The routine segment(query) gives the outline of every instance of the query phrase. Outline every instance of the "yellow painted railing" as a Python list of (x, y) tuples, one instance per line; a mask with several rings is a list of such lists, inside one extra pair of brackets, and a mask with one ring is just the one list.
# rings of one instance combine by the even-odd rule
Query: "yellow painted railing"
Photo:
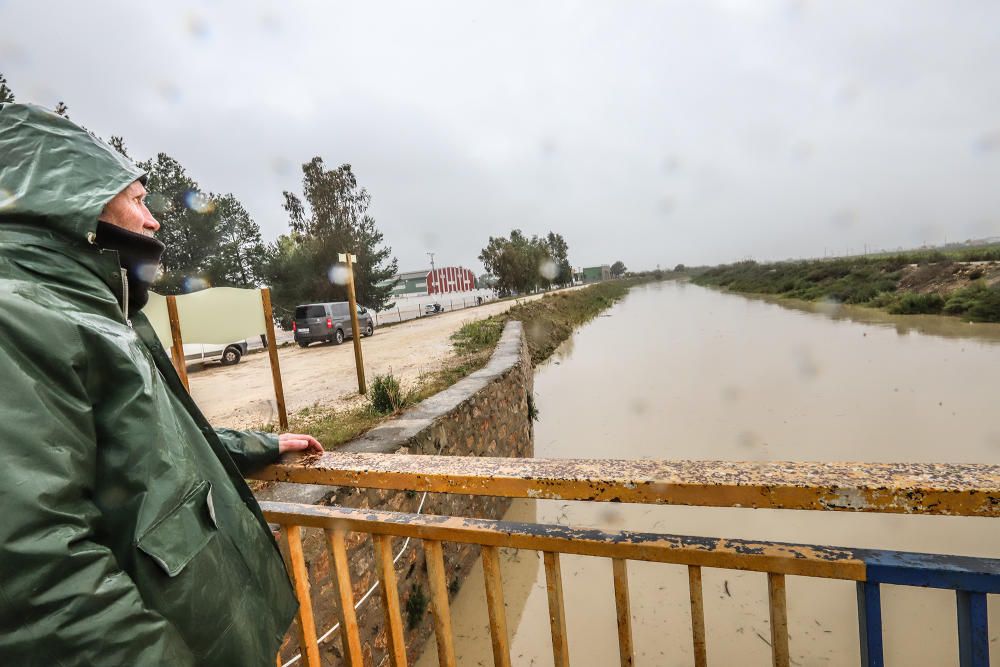
[[(511, 665), (498, 548), (533, 550), (543, 552), (554, 662), (558, 666), (570, 665), (559, 555), (570, 554), (611, 559), (621, 665), (634, 664), (628, 581), (628, 560), (687, 565), (695, 665), (708, 665), (701, 569), (707, 567), (763, 572), (767, 574), (773, 665), (790, 665), (785, 577), (792, 575), (857, 581), (861, 665), (883, 665), (879, 585), (885, 583), (954, 589), (957, 593), (961, 666), (988, 666), (985, 595), (1000, 592), (1000, 560), (624, 531), (614, 532), (549, 525), (274, 502), (261, 503), (268, 520), (282, 525), (300, 608), (298, 623), (303, 660), (308, 667), (319, 667), (320, 659), (300, 529), (323, 529), (333, 565), (343, 652), (351, 666), (364, 664), (344, 537), (350, 532), (372, 534), (391, 665), (407, 665), (400, 602), (389, 540), (395, 536), (423, 541), (440, 665), (456, 665), (442, 546), (446, 542), (480, 545), (495, 666)], [(928, 464), (762, 463), (511, 459), (329, 453), (310, 463), (272, 466), (257, 476), (262, 479), (344, 486), (495, 496), (711, 506), (934, 514), (989, 517), (1000, 516), (1000, 466)]]

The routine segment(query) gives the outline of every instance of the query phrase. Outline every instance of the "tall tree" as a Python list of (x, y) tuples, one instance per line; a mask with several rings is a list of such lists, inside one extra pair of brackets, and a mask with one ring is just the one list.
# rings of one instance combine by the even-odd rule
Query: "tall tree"
[(490, 237), (487, 246), (481, 251), (479, 258), (489, 274), (498, 278), (494, 289), (499, 293), (505, 295), (529, 292), (541, 286), (547, 286), (555, 282), (560, 282), (564, 268), (568, 274), (569, 261), (566, 257), (568, 247), (561, 235), (551, 233), (543, 239), (536, 236), (528, 237), (519, 229), (511, 230), (509, 237)]
[(259, 225), (251, 217), (244, 207), (232, 193), (220, 196), (211, 196), (215, 206), (213, 213), (217, 221), (218, 246), (211, 262), (211, 273), (214, 285), (225, 285), (239, 287), (251, 287), (260, 285), (266, 256), (266, 248), (262, 241)]
[(13, 92), (9, 86), (7, 81), (3, 73), (0, 73), (0, 103), (15, 102), (15, 97)]
[(315, 157), (302, 166), (303, 176), (302, 188), (304, 201), (296, 194), (284, 191), (284, 207), (289, 217), (290, 233), (279, 238), (270, 248), (266, 279), (271, 284), (277, 308), (287, 313), (299, 302), (346, 300), (346, 289), (335, 270), (340, 253), (352, 253), (358, 258), (354, 268), (355, 286), (358, 302), (366, 306), (381, 309), (390, 305), (391, 285), (382, 284), (397, 272), (398, 265), (369, 211), (371, 197), (367, 190), (360, 187), (350, 165), (345, 164), (333, 169), (327, 169), (321, 157)]
[(130, 159), (123, 137), (118, 135), (112, 135), (108, 143), (115, 150), (123, 156)]
[(555, 263), (557, 268), (556, 275), (552, 282), (561, 285), (566, 285), (572, 283), (572, 270), (571, 265), (568, 259), (568, 245), (562, 235), (551, 231), (546, 235), (544, 243), (549, 256)]
[(627, 272), (627, 268), (624, 263), (620, 259), (611, 265), (610, 270), (611, 274), (615, 277), (619, 277), (623, 276)]
[(148, 192), (147, 205), (161, 224), (158, 236), (166, 247), (162, 260), (163, 274), (157, 284), (157, 290), (172, 294), (190, 291), (211, 285), (219, 265), (214, 256), (219, 243), (218, 216), (214, 202), (204, 194), (179, 162), (165, 153), (159, 153), (156, 158), (137, 163), (148, 175), (146, 186)]

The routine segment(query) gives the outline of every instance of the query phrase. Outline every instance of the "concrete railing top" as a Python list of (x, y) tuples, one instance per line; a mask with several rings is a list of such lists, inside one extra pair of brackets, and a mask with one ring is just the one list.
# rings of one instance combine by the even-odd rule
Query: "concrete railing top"
[(307, 463), (288, 463), (269, 467), (257, 477), (287, 482), (512, 497), (729, 507), (850, 511), (992, 517), (1000, 517), (1000, 466), (983, 464), (796, 462), (760, 462), (575, 459), (529, 459), (331, 452)]

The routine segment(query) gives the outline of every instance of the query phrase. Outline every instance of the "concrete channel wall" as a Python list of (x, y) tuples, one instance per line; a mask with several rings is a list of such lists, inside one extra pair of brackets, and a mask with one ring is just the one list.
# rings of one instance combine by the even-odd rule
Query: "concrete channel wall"
[[(533, 389), (533, 370), (520, 322), (509, 322), (487, 366), (342, 447), (340, 451), (478, 456), (531, 457), (534, 451), (532, 421), (530, 413)], [(259, 499), (481, 518), (500, 518), (511, 504), (509, 499), (342, 487), (278, 483), (258, 493)], [(407, 654), (414, 662), (433, 631), (429, 605), (430, 596), (422, 546), (418, 540), (396, 539), (393, 544), (406, 637)], [(337, 623), (336, 597), (328, 549), (322, 531), (305, 529), (303, 534), (318, 636), (322, 636)], [(380, 594), (376, 588), (357, 609), (366, 666), (387, 664), (385, 623)], [(363, 599), (377, 582), (372, 539), (367, 535), (349, 533), (348, 546), (355, 601)], [(479, 546), (444, 543), (444, 554), (451, 596), (455, 595), (479, 554)], [(339, 630), (320, 645), (323, 665), (344, 665)], [(297, 632), (293, 632), (282, 653), (285, 662), (298, 652)]]

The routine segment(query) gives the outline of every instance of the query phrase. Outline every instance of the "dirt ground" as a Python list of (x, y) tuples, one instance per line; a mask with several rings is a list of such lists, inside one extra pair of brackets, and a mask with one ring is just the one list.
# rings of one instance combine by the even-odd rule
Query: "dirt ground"
[[(376, 330), (374, 337), (362, 338), (366, 379), (391, 371), (405, 387), (413, 385), (421, 374), (436, 369), (452, 352), (451, 335), (465, 323), (506, 311), (517, 302), (508, 300), (418, 319)], [(248, 428), (278, 420), (267, 353), (246, 355), (239, 364), (229, 367), (210, 365), (201, 370), (189, 368), (190, 389), (193, 397), (212, 425), (221, 427)], [(293, 346), (278, 349), (287, 411), (291, 415), (313, 405), (347, 407), (360, 403), (352, 342), (349, 338), (340, 346), (316, 343), (305, 349)], [(518, 301), (541, 298), (538, 294)]]
[(944, 295), (955, 290), (966, 287), (974, 280), (984, 280), (988, 286), (1000, 283), (1000, 262), (980, 261), (972, 262), (941, 262), (923, 265), (912, 265), (905, 268), (899, 284), (901, 290), (925, 293), (935, 292)]

